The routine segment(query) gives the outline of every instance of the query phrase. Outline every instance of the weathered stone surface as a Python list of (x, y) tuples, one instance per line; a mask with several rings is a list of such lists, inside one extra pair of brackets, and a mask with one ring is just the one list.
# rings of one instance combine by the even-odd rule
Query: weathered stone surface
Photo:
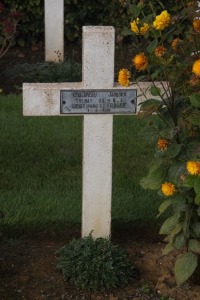
[(45, 0), (45, 60), (48, 61), (55, 61), (53, 62), (63, 61), (64, 57), (64, 0)]

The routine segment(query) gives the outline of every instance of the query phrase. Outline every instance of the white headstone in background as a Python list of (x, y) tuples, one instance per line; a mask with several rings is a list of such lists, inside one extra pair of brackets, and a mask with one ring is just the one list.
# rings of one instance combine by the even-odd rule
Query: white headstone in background
[(49, 61), (58, 62), (63, 61), (64, 57), (64, 0), (45, 0), (45, 61)]

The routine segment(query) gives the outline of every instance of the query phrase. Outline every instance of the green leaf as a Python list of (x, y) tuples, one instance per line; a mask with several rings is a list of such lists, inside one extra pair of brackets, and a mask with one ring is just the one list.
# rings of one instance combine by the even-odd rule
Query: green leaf
[(183, 186), (188, 187), (194, 187), (194, 185), (196, 177), (192, 175), (187, 175), (184, 181), (183, 182)]
[(166, 139), (170, 139), (169, 140), (173, 138), (174, 134), (174, 129), (172, 128), (168, 128), (163, 130), (160, 132), (160, 134), (161, 136)]
[(174, 211), (179, 212), (181, 212), (186, 211), (187, 207), (186, 199), (183, 195), (179, 194), (178, 194), (174, 196), (173, 199), (173, 205)]
[(150, 189), (155, 190), (159, 189), (162, 183), (165, 176), (165, 170), (159, 168), (152, 171), (153, 170), (150, 170), (148, 176), (141, 179), (140, 184), (144, 189)]
[(166, 200), (160, 205), (159, 209), (159, 213), (158, 216), (159, 216), (163, 213), (164, 213), (167, 208), (172, 204), (173, 200), (174, 199), (168, 199), (170, 200)]
[(161, 105), (162, 104), (160, 100), (156, 99), (150, 99), (146, 100), (141, 103), (141, 107), (144, 109), (150, 106), (151, 107), (152, 106), (156, 106), (157, 107)]
[(195, 239), (191, 239), (190, 241), (189, 239), (189, 250), (194, 252), (198, 254), (200, 254), (200, 242), (199, 241)]
[(157, 159), (153, 159), (150, 164), (149, 168), (150, 172), (152, 172), (158, 169), (162, 166), (163, 162), (164, 161), (160, 158), (155, 158)]
[(200, 124), (200, 112), (198, 111), (199, 112), (194, 112), (189, 116), (186, 118), (188, 121), (194, 125), (195, 125), (199, 126)]
[(167, 237), (166, 240), (172, 243), (173, 245), (174, 239), (183, 229), (183, 223), (181, 222), (177, 224)]
[(172, 182), (180, 184), (179, 183), (181, 182), (182, 184), (181, 177), (181, 176), (185, 174), (186, 172), (185, 162), (176, 162), (174, 163), (170, 166), (170, 167), (168, 171), (169, 180)]
[(161, 72), (162, 71), (161, 68), (158, 68), (155, 70), (156, 71), (151, 74), (151, 79), (154, 80), (160, 77), (158, 76)]
[[(148, 79), (147, 75), (140, 75), (142, 76), (139, 76), (136, 78), (136, 82), (140, 83), (138, 82), (142, 81), (146, 80), (147, 82), (147, 77)], [(142, 97), (145, 97), (143, 96), (145, 95), (141, 94)]]
[(170, 234), (171, 232), (177, 224), (179, 220), (180, 216), (180, 215), (181, 214), (177, 213), (167, 219), (163, 224), (159, 232), (159, 234), (164, 234), (162, 235)]
[(189, 141), (191, 142), (186, 145), (186, 156), (187, 154), (186, 159), (189, 160), (196, 160), (198, 156), (199, 157), (200, 157), (200, 153), (199, 140), (192, 140), (194, 141)]
[(133, 32), (132, 33), (131, 29), (127, 28), (123, 28), (122, 32), (121, 30), (121, 35), (124, 37), (132, 34)]
[(170, 158), (175, 158), (179, 153), (181, 149), (182, 145), (177, 143), (175, 140), (170, 146), (168, 149), (168, 154)]
[(190, 97), (190, 101), (193, 106), (196, 107), (200, 107), (200, 95), (198, 94), (192, 94)]
[(141, 179), (140, 184), (141, 185), (143, 189), (147, 189), (156, 190), (160, 188), (162, 182), (160, 182), (154, 179), (154, 178), (149, 177), (145, 177)]
[(178, 285), (183, 283), (184, 282), (192, 275), (196, 268), (198, 264), (198, 256), (192, 252), (188, 252), (181, 255), (177, 260), (175, 264), (174, 273), (175, 271), (175, 277)]
[(140, 8), (136, 5), (131, 4), (129, 8), (131, 13), (133, 14), (134, 19), (135, 19), (139, 16), (140, 12)]
[(139, 2), (137, 5), (139, 9), (142, 9), (144, 6), (143, 2)]
[(148, 46), (147, 48), (147, 52), (150, 54), (152, 54), (154, 51), (158, 44), (158, 40), (156, 39), (154, 39)]
[(163, 255), (166, 255), (170, 253), (174, 248), (172, 244), (170, 243), (168, 243), (165, 247), (162, 252)]
[(171, 234), (173, 237), (179, 233), (180, 233), (180, 232), (183, 228), (183, 222), (181, 222), (177, 224), (171, 233)]
[(158, 89), (158, 87), (153, 85), (152, 87), (151, 85), (150, 91), (153, 96), (160, 96), (160, 91), (161, 91), (159, 87)]
[(193, 223), (191, 227), (193, 231), (197, 238), (200, 238), (200, 222), (196, 222), (194, 223)]
[(196, 177), (194, 184), (194, 188), (195, 192), (199, 197), (200, 195), (200, 177)]
[(200, 195), (197, 195), (195, 198), (195, 204), (199, 206), (200, 206)]
[(182, 234), (177, 235), (174, 241), (174, 246), (178, 249), (180, 249), (185, 246), (186, 240), (184, 234), (180, 233)]
[(198, 207), (197, 212), (198, 216), (200, 216), (200, 207)]
[(159, 108), (163, 106), (162, 102), (156, 99), (149, 99), (141, 103), (140, 107), (140, 113), (142, 110), (142, 112), (147, 114), (149, 115), (156, 111)]

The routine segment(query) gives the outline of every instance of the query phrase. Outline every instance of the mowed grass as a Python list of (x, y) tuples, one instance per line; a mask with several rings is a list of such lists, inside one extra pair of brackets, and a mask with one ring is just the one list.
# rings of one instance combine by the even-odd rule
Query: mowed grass
[[(0, 140), (0, 209), (4, 214), (4, 228), (10, 230), (46, 230), (54, 228), (63, 228), (71, 224), (81, 223), (82, 181), (82, 117), (23, 117), (22, 110), (22, 96), (0, 96), (0, 127), (1, 131)], [(140, 224), (155, 224), (157, 221), (156, 217), (158, 206), (160, 202), (159, 198), (154, 191), (143, 190), (139, 184), (141, 178), (146, 174), (148, 165), (153, 151), (153, 146), (149, 146), (141, 135), (141, 130), (146, 122), (137, 120), (136, 116), (114, 116), (113, 158), (113, 173), (112, 220), (116, 222)]]

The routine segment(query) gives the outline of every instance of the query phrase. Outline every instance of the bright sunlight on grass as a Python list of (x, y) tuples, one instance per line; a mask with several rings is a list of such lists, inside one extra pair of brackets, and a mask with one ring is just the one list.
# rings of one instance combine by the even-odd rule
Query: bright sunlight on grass
[[(0, 208), (5, 214), (4, 224), (7, 229), (21, 229), (25, 228), (38, 229), (45, 229), (58, 227), (81, 222), (81, 200), (82, 178), (82, 117), (22, 117), (22, 96), (0, 96), (0, 126), (1, 130), (0, 143)], [(157, 223), (156, 217), (159, 200), (158, 196), (153, 192), (144, 190), (140, 187), (139, 182), (146, 172), (152, 149), (141, 137), (141, 132), (145, 121), (138, 120), (133, 116), (115, 116), (114, 121), (113, 166), (113, 182), (112, 215), (113, 221), (140, 223)]]

